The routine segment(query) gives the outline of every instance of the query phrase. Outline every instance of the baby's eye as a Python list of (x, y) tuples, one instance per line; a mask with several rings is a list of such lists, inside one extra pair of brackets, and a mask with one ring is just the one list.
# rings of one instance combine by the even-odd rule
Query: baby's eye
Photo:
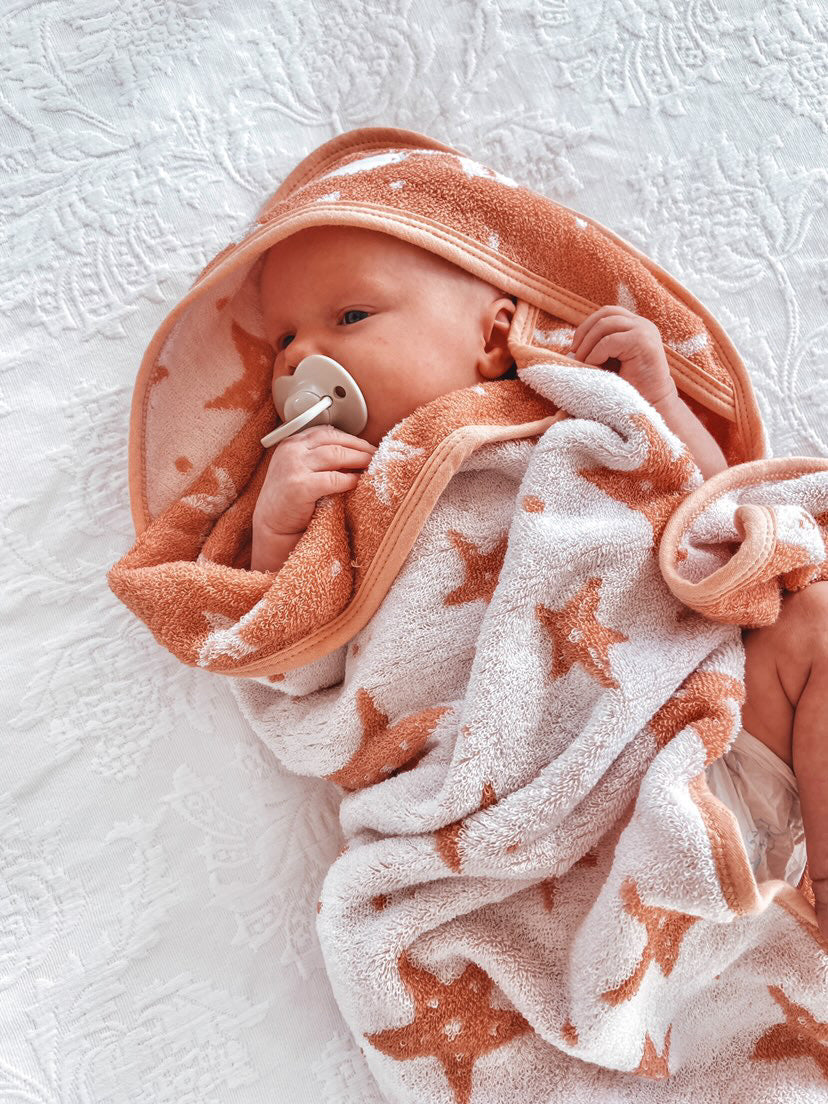
[[(276, 350), (283, 350), (293, 339), (293, 335), (287, 333), (277, 340), (276, 345)], [(354, 314), (368, 316), (370, 312), (356, 309), (352, 309), (344, 312), (342, 318), (344, 322), (348, 316)], [(358, 322), (360, 319), (356, 319)]]

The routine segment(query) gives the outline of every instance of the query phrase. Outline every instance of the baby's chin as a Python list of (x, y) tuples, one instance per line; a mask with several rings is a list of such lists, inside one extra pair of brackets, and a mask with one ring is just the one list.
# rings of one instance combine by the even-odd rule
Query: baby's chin
[(369, 415), (369, 420), (365, 427), (358, 435), (364, 440), (376, 446), (390, 433), (395, 430), (409, 417), (422, 407), (423, 403), (413, 407), (405, 413), (397, 413), (395, 420), (387, 420), (381, 423), (373, 420)]

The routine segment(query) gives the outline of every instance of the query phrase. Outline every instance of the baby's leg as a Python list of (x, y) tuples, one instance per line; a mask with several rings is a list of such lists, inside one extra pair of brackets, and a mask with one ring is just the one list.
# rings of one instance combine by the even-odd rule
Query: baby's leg
[(801, 591), (785, 594), (777, 623), (766, 628), (744, 632), (746, 659), (746, 699), (743, 711), (743, 726), (784, 760), (796, 774), (806, 843), (809, 874), (812, 880), (820, 932), (828, 939), (828, 582), (815, 583)]

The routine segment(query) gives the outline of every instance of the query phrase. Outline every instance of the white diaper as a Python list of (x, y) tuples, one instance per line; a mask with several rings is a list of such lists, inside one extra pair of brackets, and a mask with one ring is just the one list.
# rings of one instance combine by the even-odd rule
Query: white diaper
[(782, 879), (797, 887), (806, 866), (806, 846), (796, 778), (789, 766), (764, 744), (742, 727), (728, 751), (706, 769), (708, 788), (736, 815), (756, 881)]

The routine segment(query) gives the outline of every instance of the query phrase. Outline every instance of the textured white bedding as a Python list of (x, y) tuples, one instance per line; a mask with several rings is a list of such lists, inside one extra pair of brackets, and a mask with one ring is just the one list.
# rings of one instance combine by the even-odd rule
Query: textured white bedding
[(211, 256), (242, 233), (264, 198), (305, 153), (346, 128), (386, 124), (423, 131), (601, 221), (673, 274), (710, 308), (736, 343), (754, 379), (774, 454), (828, 454), (828, 257), (826, 253), (828, 18), (820, 1), (518, 0), (498, 8), (475, 0), (287, 3), (211, 0), (54, 0), (40, 4), (11, 0), (0, 15), (0, 446), (2, 458), (0, 605), (5, 641), (0, 801), (0, 1100), (43, 1104), (378, 1104), (380, 1097), (330, 995), (315, 935), (315, 905), (324, 873), (340, 847), (335, 788), (289, 775), (253, 740), (223, 679), (181, 666), (109, 592), (104, 573), (134, 540), (127, 495), (127, 427), (133, 377), (154, 329)]

